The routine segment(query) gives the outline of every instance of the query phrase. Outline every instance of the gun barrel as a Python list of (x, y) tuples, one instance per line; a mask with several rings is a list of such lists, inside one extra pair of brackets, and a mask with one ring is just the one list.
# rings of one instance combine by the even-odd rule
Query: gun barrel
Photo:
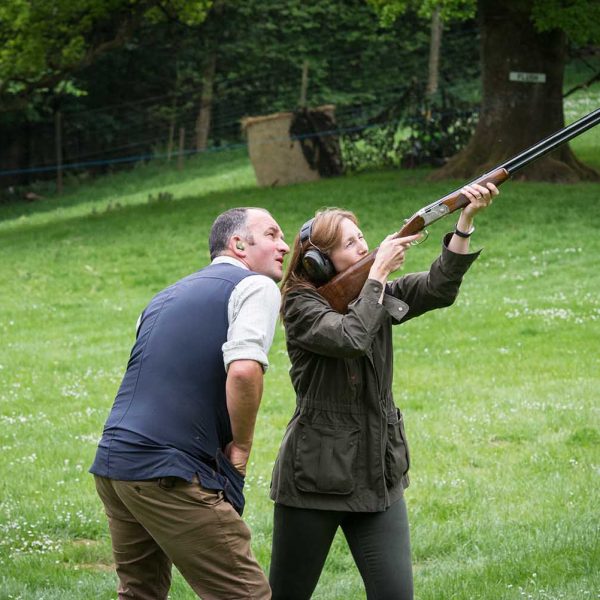
[(579, 135), (588, 129), (600, 123), (600, 108), (596, 110), (576, 121), (570, 125), (550, 135), (500, 166), (508, 171), (509, 175), (511, 175), (533, 161), (550, 152), (571, 139)]

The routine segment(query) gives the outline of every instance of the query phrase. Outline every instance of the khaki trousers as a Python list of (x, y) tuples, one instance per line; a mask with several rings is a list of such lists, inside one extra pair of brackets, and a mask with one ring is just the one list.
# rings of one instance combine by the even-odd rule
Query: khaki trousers
[(267, 580), (251, 551), (249, 529), (231, 505), (224, 500), (222, 492), (202, 488), (197, 481), (190, 483), (178, 478), (166, 478), (150, 481), (117, 481), (95, 476), (96, 488), (104, 504), (109, 523), (116, 569), (119, 578), (118, 599), (166, 600), (171, 581), (171, 564), (175, 565), (198, 596), (205, 600), (270, 600), (271, 592)]

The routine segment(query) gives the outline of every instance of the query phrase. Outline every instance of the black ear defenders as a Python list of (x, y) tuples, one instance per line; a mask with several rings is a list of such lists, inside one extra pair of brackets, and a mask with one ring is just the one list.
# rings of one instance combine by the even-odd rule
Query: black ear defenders
[(329, 281), (336, 273), (336, 271), (330, 259), (312, 243), (311, 238), (312, 227), (314, 222), (314, 217), (303, 225), (300, 231), (300, 243), (303, 244), (307, 239), (312, 247), (304, 253), (302, 260), (303, 266), (313, 283), (317, 285), (321, 285)]

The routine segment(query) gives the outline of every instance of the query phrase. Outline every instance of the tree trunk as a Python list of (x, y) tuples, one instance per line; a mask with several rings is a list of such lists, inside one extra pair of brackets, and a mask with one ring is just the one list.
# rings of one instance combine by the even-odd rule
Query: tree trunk
[(216, 50), (213, 50), (210, 54), (204, 70), (203, 77), (202, 91), (200, 105), (196, 123), (196, 150), (200, 152), (206, 150), (207, 146), (211, 122), (211, 116), (213, 93), (214, 80), (216, 64)]
[(428, 77), (427, 92), (428, 96), (432, 96), (437, 92), (439, 76), (439, 61), (441, 44), (442, 26), (439, 7), (436, 7), (432, 15), (430, 41), (430, 49), (428, 71)]
[[(480, 23), (483, 90), (479, 120), (474, 134), (467, 146), (431, 177), (435, 180), (450, 178), (469, 179), (483, 173), (510, 158), (564, 126), (563, 105), (563, 76), (566, 57), (566, 41), (564, 33), (558, 30), (538, 34), (530, 20), (531, 2), (526, 0), (478, 0), (478, 12)], [(515, 174), (515, 179), (563, 182), (573, 182), (581, 180), (600, 180), (600, 174), (577, 160), (566, 144)]]
[(303, 63), (302, 70), (301, 89), (299, 101), (299, 108), (305, 108), (306, 106), (307, 96), (308, 78), (309, 64), (308, 60), (304, 60)]

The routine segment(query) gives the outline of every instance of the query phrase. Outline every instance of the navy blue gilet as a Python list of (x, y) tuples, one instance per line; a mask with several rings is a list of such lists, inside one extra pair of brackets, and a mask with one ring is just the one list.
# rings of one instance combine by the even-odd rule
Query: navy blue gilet
[(241, 514), (243, 507), (243, 477), (223, 455), (222, 450), (232, 439), (231, 425), (226, 405), (226, 372), (224, 368), (222, 346), (227, 340), (229, 299), (234, 288), (241, 280), (256, 273), (233, 265), (221, 263), (212, 265), (184, 278), (156, 295), (143, 312), (138, 332), (121, 385), (106, 423), (90, 473), (118, 480), (144, 480), (174, 476), (190, 481), (196, 474), (204, 488), (223, 490), (227, 498)]

